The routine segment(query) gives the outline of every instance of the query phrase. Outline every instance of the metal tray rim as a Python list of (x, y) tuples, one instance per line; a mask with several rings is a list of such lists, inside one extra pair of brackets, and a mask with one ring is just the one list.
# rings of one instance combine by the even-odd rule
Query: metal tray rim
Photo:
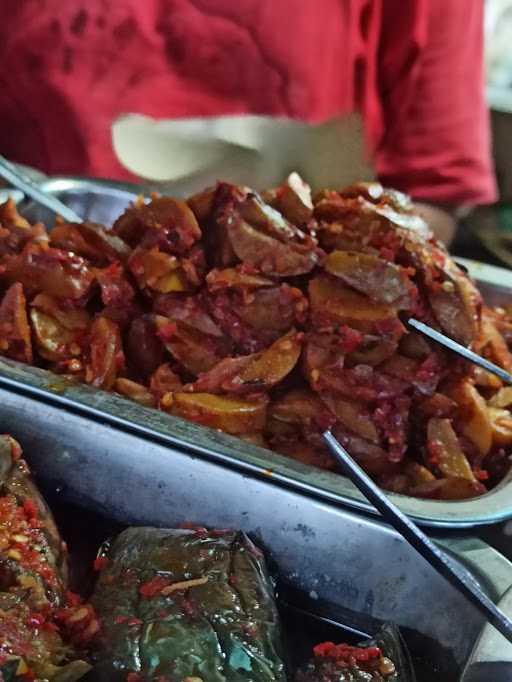
[[(262, 478), (274, 484), (291, 488), (300, 493), (333, 504), (376, 515), (376, 511), (347, 478), (334, 472), (322, 471), (233, 437), (186, 421), (152, 408), (146, 408), (120, 396), (66, 380), (62, 377), (45, 370), (28, 366), (2, 358), (0, 362), (0, 386), (8, 391), (29, 396), (39, 402), (56, 405), (60, 408), (135, 434), (145, 439), (151, 440), (240, 471), (249, 476)], [(495, 523), (512, 518), (512, 470), (495, 489), (478, 498), (460, 501), (446, 501), (428, 500), (390, 493), (390, 497), (402, 510), (423, 525), (440, 528), (466, 528)]]

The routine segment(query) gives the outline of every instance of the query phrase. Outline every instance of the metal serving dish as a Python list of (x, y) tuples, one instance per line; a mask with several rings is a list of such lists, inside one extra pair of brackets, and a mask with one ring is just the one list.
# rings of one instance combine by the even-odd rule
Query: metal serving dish
[[(150, 191), (149, 187), (127, 183), (117, 182), (95, 179), (85, 179), (62, 177), (53, 177), (39, 182), (39, 187), (44, 191), (57, 197), (84, 219), (89, 221), (111, 226), (114, 221), (139, 194), (146, 194)], [(30, 200), (19, 205), (23, 213), (31, 222), (40, 221), (49, 226), (54, 224), (55, 214), (51, 211)]]
[[(393, 530), (365, 515), (302, 495), (291, 487), (276, 484), (271, 475), (263, 479), (248, 471), (242, 474), (230, 466), (164, 444), (148, 430), (144, 437), (123, 423), (112, 424), (98, 412), (92, 419), (54, 403), (0, 388), (0, 429), (18, 438), (48, 500), (84, 506), (118, 522), (172, 526), (186, 521), (218, 527), (240, 527), (252, 535), (279, 569), (281, 598), (299, 604), (303, 609), (367, 632), (376, 631), (375, 621), (393, 621), (402, 627), (412, 653), (424, 657), (424, 673), (419, 680), (431, 682), (435, 674), (445, 682), (456, 682), (484, 625), (481, 616)], [(443, 544), (470, 571), (492, 598), (498, 600), (512, 584), (512, 563), (478, 539), (444, 534)], [(93, 518), (90, 531), (108, 533), (108, 526)], [(71, 515), (66, 525), (80, 523), (80, 515)], [(82, 533), (87, 534), (89, 528), (82, 523)]]
[[(23, 393), (43, 404), (54, 406), (73, 413), (98, 419), (167, 446), (238, 470), (247, 475), (269, 478), (275, 483), (332, 504), (372, 513), (373, 509), (349, 480), (335, 473), (319, 470), (231, 437), (141, 406), (115, 395), (92, 390), (86, 386), (70, 383), (45, 371), (0, 359), (0, 387), (18, 394), (12, 398), (21, 402), (19, 394)], [(512, 471), (494, 490), (474, 500), (454, 501), (425, 500), (396, 494), (389, 495), (402, 510), (425, 525), (436, 527), (468, 527), (498, 522), (512, 517)], [(84, 218), (110, 225), (143, 187), (101, 181), (54, 178), (41, 183), (44, 189), (55, 194)], [(512, 301), (512, 275), (506, 270), (460, 259), (478, 282), (489, 303), (495, 305)], [(51, 214), (33, 204), (23, 206), (21, 211), (32, 220), (42, 220), (51, 225), (54, 219)], [(173, 461), (169, 451), (162, 450), (162, 457)]]

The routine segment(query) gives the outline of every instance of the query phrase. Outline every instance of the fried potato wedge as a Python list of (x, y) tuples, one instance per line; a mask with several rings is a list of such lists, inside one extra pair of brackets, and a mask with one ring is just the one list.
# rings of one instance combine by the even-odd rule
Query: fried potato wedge
[(268, 399), (264, 398), (252, 400), (236, 397), (221, 396), (205, 393), (175, 393), (169, 410), (172, 414), (214, 429), (218, 429), (230, 434), (253, 434), (262, 430), (265, 424)]
[(461, 478), (471, 482), (476, 482), (475, 476), (461, 446), (450, 420), (441, 418), (434, 417), (429, 420), (427, 428), (427, 445), (431, 458), (432, 464), (436, 466), (445, 478)]

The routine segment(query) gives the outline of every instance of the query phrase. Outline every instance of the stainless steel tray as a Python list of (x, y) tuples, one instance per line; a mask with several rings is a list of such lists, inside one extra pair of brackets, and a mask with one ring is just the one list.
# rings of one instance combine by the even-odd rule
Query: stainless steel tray
[[(49, 498), (84, 506), (122, 523), (174, 525), (186, 522), (222, 527), (240, 527), (253, 536), (277, 564), (284, 592), (299, 591), (307, 596), (307, 609), (365, 631), (369, 620), (391, 620), (403, 627), (411, 650), (423, 653), (431, 671), (420, 678), (426, 682), (434, 679), (432, 665), (442, 682), (456, 682), (484, 624), (479, 614), (396, 533), (373, 518), (305, 496), (289, 486), (275, 485), (273, 476), (259, 477), (256, 470), (240, 472), (218, 462), (165, 444), (154, 436), (142, 437), (122, 421), (113, 425), (99, 413), (91, 418), (52, 403), (0, 388), (0, 429), (12, 433), (22, 443), (29, 462)], [(443, 542), (456, 558), (471, 571), (492, 598), (497, 600), (512, 584), (512, 564), (480, 540), (446, 533)], [(98, 408), (102, 408), (100, 394), (95, 394)]]
[[(0, 387), (32, 397), (43, 403), (85, 416), (100, 418), (106, 423), (118, 426), (151, 440), (236, 469), (244, 473), (265, 478), (272, 477), (273, 482), (330, 503), (372, 513), (373, 509), (351, 483), (341, 475), (316, 469), (225, 435), (137, 405), (118, 396), (92, 390), (85, 386), (68, 383), (50, 373), (0, 359)], [(436, 527), (469, 527), (498, 522), (512, 517), (512, 471), (501, 484), (486, 495), (472, 500), (456, 501), (424, 500), (396, 494), (390, 495), (401, 509), (425, 525)], [(101, 181), (54, 178), (42, 183), (45, 189), (56, 194), (76, 211), (91, 220), (110, 224), (141, 187), (119, 183), (109, 184)], [(477, 280), (488, 301), (494, 305), (512, 301), (512, 275), (505, 270), (461, 259), (462, 263)], [(24, 212), (32, 219), (42, 219), (51, 222), (51, 217), (32, 204), (25, 207)], [(161, 457), (171, 458), (164, 450)]]

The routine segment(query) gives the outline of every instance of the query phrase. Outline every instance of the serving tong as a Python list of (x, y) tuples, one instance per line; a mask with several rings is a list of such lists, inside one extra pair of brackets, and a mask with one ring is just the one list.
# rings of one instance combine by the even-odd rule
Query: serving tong
[(467, 360), (493, 374), (508, 384), (512, 384), (512, 374), (471, 350), (438, 331), (428, 325), (413, 318), (409, 318), (407, 324), (419, 332), (443, 346), (456, 353)]
[(58, 199), (41, 190), (39, 186), (25, 173), (18, 167), (4, 157), (0, 155), (0, 176), (18, 190), (30, 197), (35, 201), (70, 222), (79, 223), (83, 222), (82, 218)]
[[(429, 563), (437, 572), (445, 578), (475, 606), (487, 620), (508, 642), (512, 643), (512, 621), (483, 591), (469, 572), (457, 564), (441, 549), (408, 517), (398, 509), (353, 459), (330, 431), (326, 431), (322, 436), (331, 453), (344, 472), (380, 513), (384, 519), (400, 533)], [(508, 672), (512, 681), (512, 666)]]

